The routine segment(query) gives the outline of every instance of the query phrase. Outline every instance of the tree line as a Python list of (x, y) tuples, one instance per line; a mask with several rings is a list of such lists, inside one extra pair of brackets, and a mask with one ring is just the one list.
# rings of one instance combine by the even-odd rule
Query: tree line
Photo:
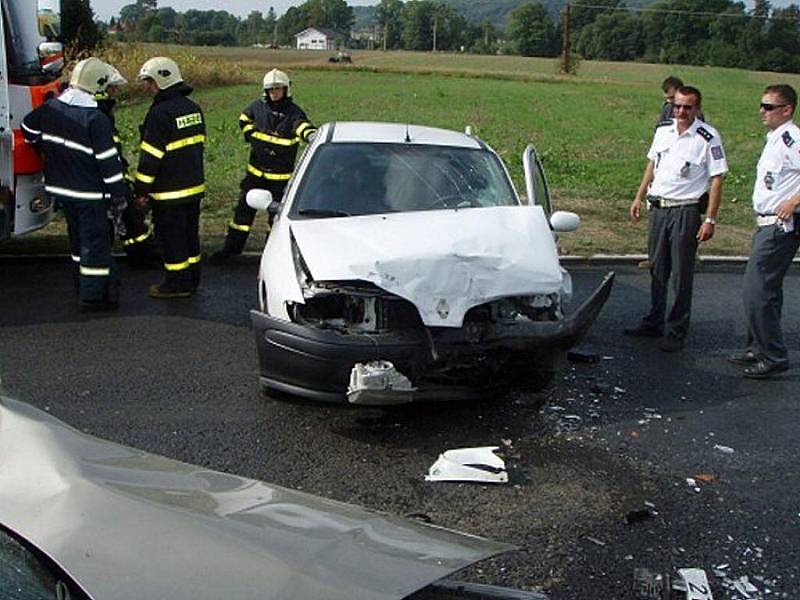
[[(752, 9), (731, 0), (659, 0), (645, 9), (626, 6), (625, 0), (585, 0), (571, 3), (569, 27), (571, 51), (585, 59), (707, 65), (800, 73), (800, 8), (796, 5), (774, 9), (767, 0), (756, 0)], [(374, 9), (371, 47), (420, 51), (463, 51), (487, 54), (503, 53), (545, 57), (558, 56), (563, 44), (564, 19), (550, 13), (541, 1), (523, 3), (511, 12), (504, 31), (488, 19), (478, 23), (468, 21), (455, 7), (440, 0), (380, 0)], [(294, 35), (311, 26), (336, 31), (339, 46), (357, 47), (369, 42), (351, 38), (354, 10), (343, 0), (307, 0), (278, 17), (272, 8), (265, 14), (255, 10), (243, 19), (222, 10), (190, 10), (180, 13), (169, 7), (158, 7), (157, 0), (138, 0), (123, 7), (107, 27), (124, 41), (169, 42), (196, 45), (294, 45)], [(63, 0), (63, 28), (68, 41), (73, 36), (91, 37), (93, 17), (88, 0)]]

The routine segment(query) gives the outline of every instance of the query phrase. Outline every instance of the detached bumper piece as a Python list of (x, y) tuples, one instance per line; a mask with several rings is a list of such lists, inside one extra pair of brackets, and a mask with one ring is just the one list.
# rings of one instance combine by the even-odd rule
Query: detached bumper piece
[(330, 328), (312, 327), (274, 318), (257, 310), (250, 311), (256, 339), (263, 387), (319, 401), (350, 402), (361, 404), (392, 404), (420, 400), (476, 399), (517, 387), (534, 387), (540, 371), (551, 369), (567, 351), (585, 335), (610, 295), (615, 274), (609, 273), (589, 298), (574, 312), (557, 321), (519, 321), (495, 323), (467, 323), (461, 328), (421, 328), (369, 334)]

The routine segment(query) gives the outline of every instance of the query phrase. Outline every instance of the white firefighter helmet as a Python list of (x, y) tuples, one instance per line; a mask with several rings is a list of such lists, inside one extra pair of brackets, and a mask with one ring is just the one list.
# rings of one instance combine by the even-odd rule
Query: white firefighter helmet
[(111, 65), (109, 65), (110, 72), (108, 86), (111, 87), (111, 86), (120, 87), (127, 84), (127, 79), (116, 68)]
[(111, 80), (113, 67), (101, 60), (95, 57), (91, 57), (78, 62), (72, 72), (70, 79), (69, 85), (74, 88), (79, 89), (93, 95), (105, 93), (107, 87)]
[(178, 65), (172, 59), (165, 57), (154, 57), (145, 62), (140, 69), (138, 76), (138, 80), (152, 79), (161, 91), (183, 81)]
[(291, 81), (286, 73), (277, 69), (272, 69), (263, 77), (263, 87), (265, 91), (271, 89), (283, 87), (286, 88), (286, 95), (287, 97), (291, 96)]

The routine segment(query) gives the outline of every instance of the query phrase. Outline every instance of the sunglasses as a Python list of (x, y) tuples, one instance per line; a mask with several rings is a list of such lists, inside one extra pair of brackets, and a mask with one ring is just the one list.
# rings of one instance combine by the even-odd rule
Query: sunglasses
[(762, 109), (767, 112), (774, 110), (774, 109), (787, 106), (786, 104), (777, 104), (765, 103), (761, 103), (760, 105), (760, 109)]
[(676, 111), (681, 110), (685, 110), (689, 111), (695, 109), (695, 105), (677, 104), (673, 104), (673, 109)]

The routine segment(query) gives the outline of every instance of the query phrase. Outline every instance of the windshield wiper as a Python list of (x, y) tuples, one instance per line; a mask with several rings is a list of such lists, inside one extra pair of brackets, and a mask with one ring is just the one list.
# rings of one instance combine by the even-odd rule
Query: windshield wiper
[(352, 216), (351, 214), (346, 212), (337, 210), (329, 209), (316, 209), (311, 208), (307, 209), (302, 209), (297, 213), (301, 216), (309, 216), (325, 218), (326, 217), (348, 217)]

